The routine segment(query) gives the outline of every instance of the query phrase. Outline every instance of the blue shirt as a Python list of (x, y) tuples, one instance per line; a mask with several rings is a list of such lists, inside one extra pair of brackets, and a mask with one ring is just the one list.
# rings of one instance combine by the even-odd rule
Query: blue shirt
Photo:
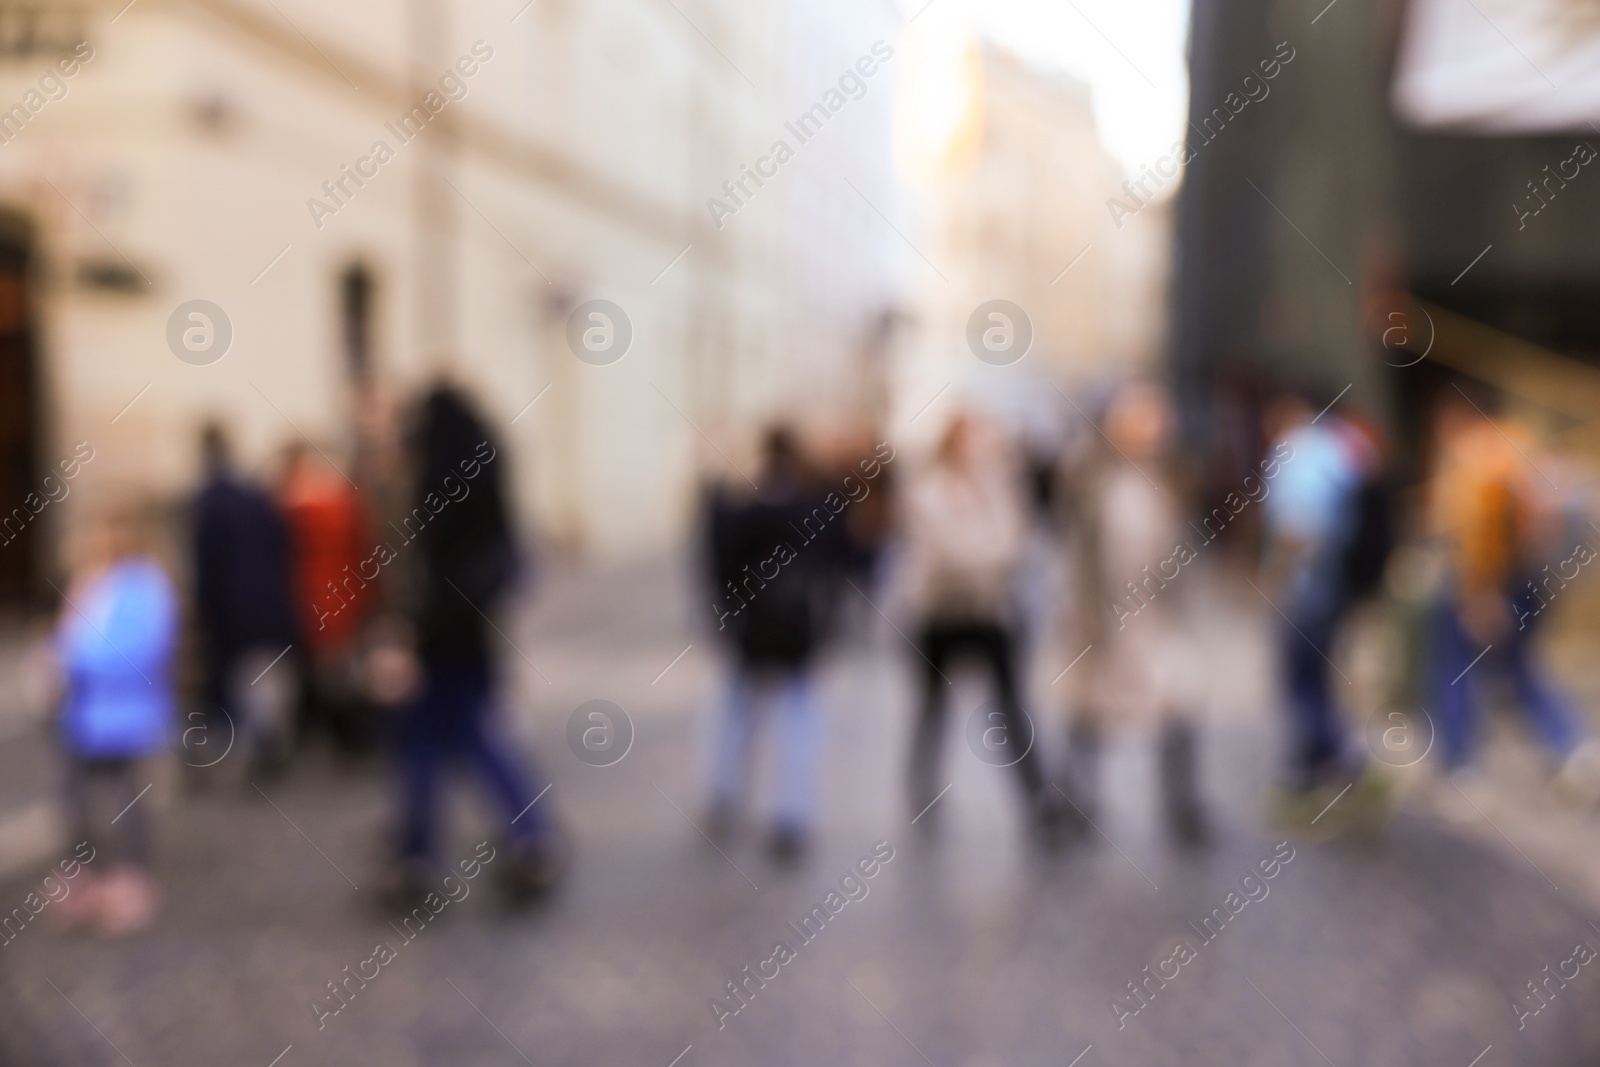
[(1290, 458), (1284, 461), (1266, 504), (1266, 524), (1271, 538), (1291, 538), (1301, 543), (1301, 552), (1287, 580), (1287, 603), (1279, 606), (1290, 616), (1330, 611), (1336, 607), (1343, 592), (1342, 560), (1353, 532), (1353, 503), (1361, 475), (1352, 452), (1334, 426), (1308, 424), (1291, 431), (1282, 442), (1292, 450)]
[(177, 639), (178, 607), (174, 589), (161, 567), (149, 558), (129, 558), (110, 567), (65, 613), (56, 635), (56, 650), (66, 673), (67, 690), (61, 720), (64, 743), (74, 755), (92, 758), (130, 758), (148, 755), (166, 746), (175, 708), (170, 666)]

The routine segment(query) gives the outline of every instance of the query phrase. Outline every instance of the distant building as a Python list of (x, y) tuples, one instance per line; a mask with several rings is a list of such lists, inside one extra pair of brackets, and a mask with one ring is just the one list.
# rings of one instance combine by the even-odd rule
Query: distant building
[[(1163, 344), (1171, 198), (1177, 183), (1145, 186), (1152, 196), (1138, 198), (1139, 210), (1114, 218), (1106, 207), (1108, 196), (1124, 197), (1122, 166), (1104, 150), (1096, 133), (1088, 87), (1064, 74), (1033, 69), (998, 47), (971, 43), (959, 95), (967, 102), (935, 122), (914, 114), (902, 114), (902, 154), (916, 173), (908, 235), (925, 255), (907, 268), (915, 284), (914, 325), (901, 357), (900, 418), (914, 417), (948, 383), (1001, 405), (1068, 407), (1043, 381), (1079, 386), (1114, 368), (1154, 368)], [(981, 363), (968, 344), (969, 321), (979, 305), (1000, 298), (1023, 308), (1033, 330), (1032, 346), (1020, 362), (998, 368)], [(923, 86), (931, 101), (956, 95), (950, 86)], [(941, 417), (929, 413), (927, 430), (938, 426)]]

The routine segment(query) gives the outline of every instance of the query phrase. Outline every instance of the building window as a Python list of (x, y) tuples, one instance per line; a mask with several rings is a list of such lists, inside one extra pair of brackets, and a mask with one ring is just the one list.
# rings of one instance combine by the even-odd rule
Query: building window
[(56, 2), (46, 3), (20, 3), (0, 0), (0, 58), (71, 52), (77, 44), (86, 39), (86, 16), (84, 7)]
[(347, 268), (340, 277), (341, 338), (345, 355), (347, 372), (354, 381), (363, 382), (369, 379), (372, 371), (372, 329), (374, 280), (370, 271), (362, 264), (357, 263)]

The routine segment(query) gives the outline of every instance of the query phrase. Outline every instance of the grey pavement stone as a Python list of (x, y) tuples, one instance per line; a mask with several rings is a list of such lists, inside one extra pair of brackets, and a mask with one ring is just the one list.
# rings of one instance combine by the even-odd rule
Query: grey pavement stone
[[(823, 687), (829, 731), (824, 827), (801, 869), (776, 870), (762, 854), (759, 817), (719, 855), (688, 822), (701, 812), (698, 753), (704, 708), (719, 675), (713, 644), (689, 619), (683, 572), (659, 566), (600, 576), (554, 574), (535, 610), (507, 633), (550, 680), (544, 682), (512, 652), (514, 732), (535, 749), (578, 848), (570, 879), (542, 909), (509, 912), (483, 877), (319, 1031), (310, 1002), (393, 932), (372, 902), (383, 870), (394, 785), (380, 767), (343, 768), (311, 752), (269, 795), (327, 857), (249, 790), (180, 795), (161, 813), (166, 911), (153, 931), (116, 943), (32, 925), (0, 951), (0, 1064), (236, 1064), (308, 1064), (578, 1064), (707, 1065), (1055, 1065), (1079, 1065), (1333, 1064), (1337, 1067), (1467, 1065), (1492, 1043), (1482, 1065), (1592, 1065), (1600, 1048), (1600, 966), (1587, 967), (1519, 1034), (1510, 999), (1583, 937), (1600, 946), (1579, 895), (1555, 890), (1516, 855), (1405, 812), (1376, 840), (1294, 844), (1295, 858), (1208, 944), (1191, 930), (1279, 840), (1260, 828), (1261, 795), (1274, 767), (1275, 735), (1260, 714), (1217, 715), (1207, 726), (1206, 771), (1218, 805), (1219, 839), (1207, 853), (1184, 856), (1163, 844), (1142, 789), (1139, 746), (1124, 746), (1100, 839), (1049, 858), (1027, 847), (1011, 774), (979, 763), (952, 734), (936, 833), (910, 826), (899, 785), (912, 700), (910, 652), (887, 626), (844, 644), (827, 662)], [(896, 857), (720, 1031), (708, 1003), (747, 964), (755, 964), (880, 839), (892, 843)], [(589, 767), (564, 747), (566, 715), (593, 697), (621, 703), (638, 728), (633, 750), (614, 767)], [(1198, 954), (1120, 1030), (1109, 1004), (1184, 936)], [(493, 824), (470, 789), (455, 804), (451, 849), (465, 857)], [(32, 875), (0, 883), (0, 906), (19, 904)], [(1051, 704), (1039, 699), (1046, 741), (1059, 745)]]

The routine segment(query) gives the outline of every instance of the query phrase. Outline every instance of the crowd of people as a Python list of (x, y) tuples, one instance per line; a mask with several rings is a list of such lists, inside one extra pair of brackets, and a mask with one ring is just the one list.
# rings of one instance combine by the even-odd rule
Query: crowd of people
[[(1180, 443), (1175, 403), (1155, 380), (1127, 379), (1073, 406), (1082, 431), (1057, 450), (1027, 450), (974, 408), (952, 417), (923, 456), (860, 436), (824, 449), (787, 426), (765, 432), (758, 476), (747, 485), (713, 481), (704, 493), (701, 564), (712, 608), (705, 622), (725, 644), (730, 668), (713, 706), (704, 828), (718, 842), (749, 821), (752, 754), (770, 717), (776, 768), (767, 847), (778, 862), (799, 860), (816, 835), (825, 766), (818, 660), (849, 622), (877, 624), (880, 595), (896, 617), (918, 693), (904, 764), (906, 812), (925, 829), (938, 824), (954, 673), (975, 667), (990, 692), (979, 740), (985, 762), (1014, 769), (1031, 838), (1050, 849), (1090, 832), (1098, 813), (1107, 736), (1144, 736), (1155, 746), (1164, 829), (1180, 847), (1202, 847), (1214, 833), (1201, 768), (1208, 686), (1200, 570), (1251, 588), (1272, 628), (1286, 746), (1274, 812), (1290, 826), (1309, 827), (1349, 791), (1340, 820), (1380, 819), (1391, 805), (1387, 782), (1336, 683), (1341, 643), (1361, 602), (1382, 602), (1399, 637), (1390, 694), (1437, 730), (1443, 797), (1472, 802), (1487, 675), (1504, 671), (1546, 752), (1557, 792), (1590, 804), (1597, 791), (1595, 748), (1574, 705), (1537, 665), (1532, 640), (1548, 605), (1594, 556), (1583, 502), (1556, 490), (1539, 465), (1559, 462), (1525, 429), (1499, 415), (1492, 392), (1455, 382), (1430, 407), (1416, 491), (1401, 486), (1393, 443), (1347, 399), (1286, 388), (1260, 411), (1252, 443), (1220, 477)], [(426, 891), (436, 872), (441, 773), (454, 761), (470, 764), (499, 808), (510, 861), (497, 865), (511, 894), (526, 900), (557, 881), (569, 851), (528, 758), (501, 735), (492, 615), (526, 569), (496, 435), (460, 390), (439, 384), (417, 400), (405, 420), (399, 489), (362, 491), (318, 448), (292, 447), (269, 485), (244, 475), (220, 426), (202, 431), (203, 480), (183, 519), (190, 569), (180, 584), (155, 561), (148, 513), (108, 498), (75, 537), (54, 645), (63, 677), (60, 720), (74, 836), (104, 854), (69, 916), (116, 935), (148, 924), (158, 908), (146, 805), (108, 816), (138, 790), (141, 763), (172, 748), (180, 724), (186, 764), (207, 768), (236, 743), (253, 788), (275, 781), (295, 751), (320, 734), (348, 755), (386, 746), (398, 770), (392, 895), (402, 903)], [(1030, 707), (1026, 657), (1039, 649), (1038, 612), (1025, 610), (1030, 552), (1056, 551), (1068, 590), (1053, 607), (1078, 672), (1067, 707)], [(179, 691), (186, 657), (199, 664), (195, 683)]]
[[(566, 846), (547, 810), (531, 807), (538, 786), (530, 760), (514, 751), (498, 731), (491, 617), (524, 565), (510, 517), (496, 435), (460, 390), (441, 384), (420, 397), (406, 421), (398, 507), (384, 515), (381, 492), (363, 493), (324, 453), (297, 443), (286, 450), (275, 484), (261, 485), (238, 469), (225, 430), (212, 424), (201, 431), (202, 483), (180, 521), (189, 558), (185, 598), (154, 552), (155, 516), (137, 498), (110, 492), (79, 522), (54, 644), (61, 675), (60, 722), (72, 833), (106, 859), (92, 870), (62, 917), (116, 935), (141, 928), (156, 917), (160, 897), (152, 871), (150, 805), (129, 805), (148, 761), (177, 746), (198, 784), (231, 752), (252, 788), (277, 780), (295, 750), (322, 734), (347, 758), (389, 747), (399, 768), (398, 823), (388, 896), (399, 906), (419, 899), (436, 883), (440, 772), (456, 761), (470, 765), (502, 808), (510, 861), (496, 865), (512, 895), (525, 899), (556, 880)], [(186, 658), (198, 666), (196, 685), (181, 689)]]
[[(1148, 738), (1155, 748), (1162, 817), (1171, 839), (1187, 848), (1212, 836), (1201, 772), (1202, 713), (1209, 702), (1202, 598), (1230, 585), (1249, 592), (1272, 627), (1285, 755), (1271, 810), (1286, 827), (1328, 829), (1383, 820), (1393, 805), (1391, 768), (1417, 762), (1382, 750), (1357, 725), (1338, 660), (1371, 604), (1393, 636), (1380, 696), (1402, 727), (1379, 732), (1434, 751), (1437, 805), (1446, 815), (1474, 809), (1485, 681), (1504, 671), (1549, 757), (1552, 786), (1563, 798), (1591, 806), (1600, 792), (1600, 761), (1575, 708), (1537, 664), (1531, 644), (1541, 610), (1593, 555), (1583, 500), (1556, 491), (1540, 469), (1563, 461), (1520, 425), (1497, 414), (1499, 397), (1467, 381), (1453, 383), (1427, 404), (1417, 484), (1402, 485), (1393, 442), (1348, 399), (1313, 387), (1284, 388), (1262, 405), (1251, 445), (1219, 474), (1179, 443), (1174, 401), (1158, 382), (1135, 378), (1098, 391), (1072, 413), (1092, 427), (1053, 452), (1030, 448), (972, 410), (953, 417), (925, 458), (901, 460), (879, 484), (875, 522), (850, 524), (849, 467), (825, 450), (809, 456), (790, 428), (770, 430), (756, 489), (721, 484), (706, 496), (706, 571), (717, 631), (727, 639), (733, 664), (717, 708), (708, 820), (716, 836), (730, 833), (750, 806), (744, 790), (763, 699), (774, 707), (776, 786), (769, 845), (777, 859), (797, 857), (816, 823), (821, 722), (813, 684), (819, 652), (839, 633), (849, 587), (891, 603), (921, 695), (906, 754), (906, 811), (926, 828), (936, 822), (951, 675), (964, 665), (976, 668), (992, 692), (982, 736), (986, 762), (1015, 768), (1030, 831), (1047, 848), (1085, 834), (1095, 824), (1107, 734)], [(1027, 708), (1024, 653), (1068, 633), (1079, 681), (1065, 707)], [(1027, 586), (1039, 577), (1028, 555), (1042, 542), (1061, 557), (1066, 591), (1048, 612), (1028, 611)], [(1216, 583), (1185, 577), (1203, 554)], [(1056, 724), (1065, 725), (1065, 745), (1036, 744)]]

